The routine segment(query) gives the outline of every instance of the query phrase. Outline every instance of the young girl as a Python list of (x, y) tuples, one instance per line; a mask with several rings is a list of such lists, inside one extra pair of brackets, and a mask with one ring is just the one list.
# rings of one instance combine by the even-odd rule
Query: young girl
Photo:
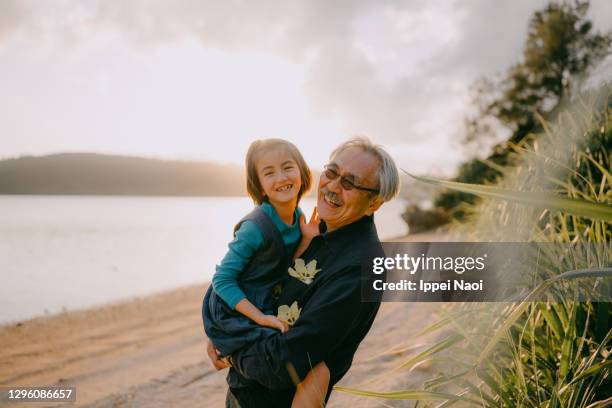
[[(318, 233), (313, 223), (305, 224), (302, 211), (298, 207), (299, 200), (311, 186), (311, 174), (299, 150), (290, 142), (278, 139), (267, 139), (252, 142), (246, 157), (247, 187), (248, 194), (258, 206), (234, 227), (234, 240), (229, 243), (229, 250), (219, 265), (204, 300), (203, 315), (206, 334), (222, 357), (228, 356), (243, 346), (274, 333), (274, 329), (284, 332), (288, 329), (287, 324), (276, 317), (274, 307), (292, 259), (304, 251), (312, 236)], [(292, 406), (322, 406), (330, 377), (327, 368), (323, 363), (316, 366), (298, 386)], [(302, 238), (302, 229), (306, 235)]]

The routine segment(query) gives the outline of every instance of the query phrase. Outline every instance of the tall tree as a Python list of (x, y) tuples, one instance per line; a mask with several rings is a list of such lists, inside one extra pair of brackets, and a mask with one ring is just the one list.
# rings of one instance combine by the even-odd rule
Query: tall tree
[[(552, 119), (562, 102), (571, 95), (594, 65), (611, 52), (612, 33), (608, 32), (603, 34), (593, 31), (592, 22), (586, 17), (590, 2), (577, 0), (573, 2), (552, 2), (534, 13), (529, 22), (528, 33), (521, 61), (509, 68), (505, 74), (498, 78), (482, 78), (475, 83), (472, 89), (477, 114), (466, 119), (465, 143), (474, 145), (489, 137), (498, 135), (500, 129), (508, 129), (510, 138), (496, 145), (487, 160), (499, 165), (508, 165), (508, 142), (519, 143), (529, 134), (539, 132), (538, 116)], [(460, 166), (456, 181), (481, 183), (495, 179), (501, 174), (495, 169), (485, 165), (477, 158)], [(444, 192), (435, 199), (435, 205), (445, 208), (459, 218), (464, 214), (456, 208), (458, 204), (465, 201), (473, 202), (476, 197), (454, 192)]]

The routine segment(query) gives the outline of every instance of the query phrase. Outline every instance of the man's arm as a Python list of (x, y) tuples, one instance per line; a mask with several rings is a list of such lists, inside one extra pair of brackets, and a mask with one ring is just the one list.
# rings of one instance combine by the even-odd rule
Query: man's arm
[(275, 334), (241, 349), (232, 355), (233, 367), (244, 377), (257, 382), (270, 389), (283, 389), (299, 383), (317, 363), (324, 360), (342, 341), (354, 326), (355, 320), (364, 315), (359, 311), (367, 305), (361, 304), (359, 266), (351, 266), (335, 273), (333, 277), (321, 285), (312, 296), (306, 305), (302, 305), (302, 310), (296, 324), (286, 333)]

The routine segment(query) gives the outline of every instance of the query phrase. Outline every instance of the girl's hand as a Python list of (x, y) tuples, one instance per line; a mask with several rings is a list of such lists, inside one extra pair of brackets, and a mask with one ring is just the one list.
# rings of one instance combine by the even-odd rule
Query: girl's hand
[(316, 236), (320, 234), (319, 229), (320, 220), (318, 214), (317, 208), (314, 207), (309, 223), (305, 223), (304, 216), (300, 216), (299, 224), (302, 235), (301, 240), (293, 255), (293, 259), (295, 259), (301, 255), (308, 247), (312, 239)]
[(289, 327), (286, 323), (280, 320), (276, 316), (270, 315), (264, 315), (257, 323), (262, 326), (268, 327), (279, 330), (283, 333), (288, 331)]
[(299, 220), (300, 228), (303, 237), (306, 241), (310, 241), (315, 236), (319, 235), (319, 228), (320, 220), (318, 214), (317, 207), (315, 206), (312, 213), (311, 217), (308, 223), (305, 222), (304, 215), (301, 215)]

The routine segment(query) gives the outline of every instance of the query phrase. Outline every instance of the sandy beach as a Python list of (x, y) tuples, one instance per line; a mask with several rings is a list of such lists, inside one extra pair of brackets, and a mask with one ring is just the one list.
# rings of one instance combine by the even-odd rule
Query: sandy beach
[[(70, 312), (55, 316), (43, 317), (0, 327), (0, 386), (30, 386), (69, 385), (77, 387), (77, 402), (72, 405), (91, 407), (223, 407), (226, 389), (225, 374), (213, 369), (205, 355), (205, 338), (200, 317), (201, 301), (207, 285), (196, 285), (90, 310)], [(371, 330), (359, 349), (349, 372), (338, 385), (345, 386), (359, 386), (364, 389), (382, 391), (421, 388), (425, 375), (431, 374), (426, 366), (420, 366), (409, 372), (404, 371), (390, 372), (403, 358), (420, 349), (421, 345), (433, 339), (413, 337), (416, 333), (434, 320), (441, 304), (433, 303), (384, 303)], [(333, 392), (328, 407), (351, 406), (355, 408), (377, 406), (413, 406), (409, 401), (386, 401)], [(424, 240), (425, 236), (419, 235), (406, 240)]]

